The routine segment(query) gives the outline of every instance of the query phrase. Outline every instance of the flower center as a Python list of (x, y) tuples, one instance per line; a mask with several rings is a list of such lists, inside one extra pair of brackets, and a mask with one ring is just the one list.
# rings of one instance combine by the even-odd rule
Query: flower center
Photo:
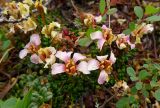
[(39, 47), (32, 43), (31, 43), (28, 49), (31, 53), (36, 53), (39, 49)]
[(111, 61), (107, 60), (105, 60), (100, 63), (100, 68), (101, 70), (105, 70), (106, 72), (110, 72), (112, 68), (112, 64)]
[(68, 61), (65, 65), (65, 72), (71, 75), (75, 74), (77, 72), (76, 69), (76, 64), (75, 63), (72, 59)]
[(121, 38), (119, 41), (119, 44), (125, 43), (123, 44), (127, 43), (127, 40), (125, 38)]
[(45, 48), (44, 49), (40, 49), (38, 52), (39, 56), (42, 61), (45, 61), (46, 58), (49, 58), (52, 53), (51, 52), (51, 51)]

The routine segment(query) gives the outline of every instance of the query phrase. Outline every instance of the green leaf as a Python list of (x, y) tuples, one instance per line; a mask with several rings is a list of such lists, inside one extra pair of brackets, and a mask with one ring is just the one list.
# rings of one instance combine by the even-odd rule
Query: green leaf
[(130, 103), (134, 103), (136, 101), (135, 97), (131, 95), (130, 97), (129, 95), (129, 101)]
[(145, 8), (145, 14), (149, 15), (150, 14), (156, 14), (159, 10), (160, 9), (153, 7), (155, 6), (147, 5)]
[(132, 32), (134, 30), (136, 26), (134, 22), (130, 22), (132, 23), (129, 23), (129, 28)]
[(145, 70), (141, 70), (139, 73), (138, 77), (140, 80), (144, 80), (145, 79), (149, 76), (151, 75)]
[(51, 93), (53, 92), (47, 92), (45, 97), (45, 101), (50, 101), (48, 100), (52, 99), (53, 94)]
[(142, 88), (143, 83), (141, 82), (137, 82), (135, 86), (137, 90), (141, 90)]
[(151, 16), (145, 19), (148, 21), (153, 22), (160, 21), (160, 16), (154, 15), (155, 16)]
[(127, 70), (128, 75), (131, 77), (135, 77), (136, 74), (135, 73), (134, 69), (132, 67), (128, 67)]
[(122, 32), (126, 35), (129, 35), (132, 31), (129, 29), (127, 29)]
[(2, 104), (1, 108), (14, 108), (15, 104), (16, 106), (17, 99), (14, 97), (8, 99)]
[(157, 87), (158, 85), (156, 81), (152, 80), (150, 83), (151, 87)]
[(133, 81), (137, 81), (139, 79), (135, 76), (131, 76), (130, 79)]
[(28, 108), (28, 107), (31, 102), (32, 90), (29, 90), (29, 91), (24, 97), (22, 101), (23, 102), (23, 106), (20, 108)]
[(6, 50), (9, 46), (11, 43), (11, 41), (9, 40), (5, 40), (4, 42), (3, 40), (2, 49), (2, 50)]
[(78, 43), (80, 46), (87, 47), (91, 44), (92, 40), (91, 39), (86, 37), (87, 38), (82, 38), (78, 40)]
[(156, 64), (158, 63), (152, 65), (157, 69), (160, 70), (160, 64)]
[(131, 88), (131, 94), (136, 94), (137, 92), (137, 90), (135, 86)]
[(87, 37), (90, 37), (90, 35), (93, 31), (94, 33), (94, 29), (90, 27), (87, 31), (86, 34)]
[(18, 99), (15, 106), (13, 107), (16, 108), (21, 108), (23, 105), (23, 101), (19, 99)]
[(100, 0), (99, 7), (100, 12), (102, 15), (105, 11), (106, 4), (105, 0)]
[(137, 17), (140, 19), (143, 17), (143, 11), (142, 7), (138, 6), (135, 6), (134, 9), (134, 11)]
[(116, 104), (116, 108), (129, 108), (129, 101), (128, 97), (122, 97)]
[(155, 91), (154, 96), (156, 99), (156, 100), (160, 101), (160, 87), (159, 89)]
[(115, 14), (117, 12), (117, 8), (112, 8), (108, 10), (107, 13), (109, 15)]
[(148, 68), (150, 66), (147, 64), (143, 64), (144, 69), (145, 68)]
[(149, 92), (145, 90), (142, 90), (142, 93), (144, 97), (149, 97)]

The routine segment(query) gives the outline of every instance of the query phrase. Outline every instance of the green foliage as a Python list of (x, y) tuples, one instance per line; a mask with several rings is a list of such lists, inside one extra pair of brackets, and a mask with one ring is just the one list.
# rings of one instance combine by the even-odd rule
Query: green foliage
[(151, 16), (145, 19), (147, 20), (145, 21), (154, 22), (160, 21), (160, 16), (156, 15), (152, 15), (154, 16)]
[(108, 10), (107, 13), (109, 15), (115, 14), (117, 12), (117, 8), (112, 8)]
[(4, 33), (0, 31), (0, 42), (2, 42), (2, 46), (0, 46), (0, 50), (3, 51), (4, 51), (10, 46), (11, 42), (9, 39), (7, 39)]
[(134, 9), (134, 11), (137, 17), (140, 19), (143, 17), (143, 12), (144, 14), (142, 7), (139, 6), (135, 6)]
[(141, 90), (143, 85), (143, 83), (141, 82), (137, 82), (135, 86), (137, 90)]
[(99, 7), (99, 9), (102, 15), (105, 11), (106, 5), (106, 4), (105, 0), (100, 0)]
[(147, 78), (147, 77), (151, 75), (145, 70), (141, 70), (139, 73), (138, 79), (139, 78), (141, 80), (143, 80)]
[(129, 29), (127, 29), (122, 32), (126, 35), (129, 35), (131, 32), (131, 30)]
[(85, 46), (86, 47), (90, 45), (92, 41), (90, 38), (84, 37), (86, 38), (82, 38), (78, 40), (78, 43), (79, 45), (84, 47)]
[(31, 96), (32, 94), (31, 89), (24, 97), (21, 101), (21, 99), (18, 99), (14, 97), (12, 97), (4, 101), (1, 101), (0, 104), (0, 108), (28, 108), (31, 102)]
[(132, 32), (136, 27), (136, 24), (134, 22), (130, 22), (132, 23), (129, 23), (129, 28)]
[[(160, 74), (158, 73), (160, 70), (159, 66), (160, 66), (159, 64), (155, 63), (151, 62), (153, 61), (146, 60), (146, 63), (144, 64), (140, 67), (140, 71), (136, 74), (134, 69), (131, 67), (127, 67), (127, 72), (130, 77), (131, 81), (135, 81), (137, 82), (133, 84), (135, 85), (131, 88), (131, 95), (129, 96), (128, 97), (136, 95), (139, 96), (139, 100), (137, 101), (132, 102), (131, 106), (135, 106), (136, 104), (136, 106), (141, 102), (141, 98), (143, 98), (140, 96), (148, 97), (146, 98), (150, 99), (154, 97), (158, 102), (160, 99), (160, 88), (158, 80), (159, 81)], [(121, 98), (117, 103), (116, 105), (120, 102), (122, 101), (123, 103), (123, 97), (121, 101)], [(152, 97), (151, 95), (153, 92), (154, 90), (155, 92)], [(123, 106), (124, 108), (126, 107), (124, 106)], [(125, 98), (127, 98), (126, 96)]]
[(160, 102), (160, 87), (159, 89), (155, 91), (154, 96), (158, 102), (159, 100)]
[(155, 8), (155, 7), (151, 5), (147, 5), (145, 8), (145, 14), (150, 15), (151, 14), (155, 14), (159, 12), (159, 8)]
[(128, 97), (124, 97), (120, 99), (116, 104), (116, 108), (129, 108), (129, 98)]
[(131, 77), (135, 76), (136, 75), (134, 69), (132, 67), (128, 67), (127, 70), (128, 75)]

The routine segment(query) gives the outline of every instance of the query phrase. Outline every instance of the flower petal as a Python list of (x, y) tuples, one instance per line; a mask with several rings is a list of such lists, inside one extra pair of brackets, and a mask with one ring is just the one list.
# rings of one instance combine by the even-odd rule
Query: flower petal
[(40, 59), (38, 55), (36, 54), (32, 54), (30, 58), (31, 62), (35, 64), (41, 63), (39, 61)]
[(89, 61), (88, 62), (88, 69), (89, 71), (98, 69), (99, 67), (99, 62), (97, 60), (93, 59)]
[(98, 81), (99, 84), (103, 84), (107, 79), (108, 81), (108, 74), (104, 71), (106, 70), (102, 70), (100, 73), (98, 80)]
[(97, 58), (99, 61), (103, 61), (107, 59), (108, 55), (103, 55), (105, 56), (97, 56)]
[(91, 33), (90, 36), (92, 40), (101, 39), (103, 39), (103, 35), (101, 31), (98, 31)]
[(37, 44), (37, 46), (41, 44), (41, 42), (40, 38), (38, 34), (33, 34), (32, 36), (31, 34), (30, 41), (31, 43), (35, 43), (36, 46)]
[(24, 50), (21, 50), (19, 54), (19, 58), (23, 59), (26, 55), (27, 57), (27, 54), (30, 52), (26, 49), (22, 49)]
[(105, 24), (104, 26), (103, 24), (102, 29), (108, 29)]
[(113, 65), (116, 61), (116, 58), (113, 52), (111, 50), (110, 58), (109, 60), (112, 62)]
[(51, 68), (52, 68), (52, 74), (54, 75), (65, 72), (65, 65), (64, 64), (56, 63), (54, 64), (53, 64)]
[(90, 71), (88, 69), (88, 63), (85, 61), (83, 61), (79, 63), (77, 67), (77, 70), (82, 72), (84, 74), (90, 74)]
[(55, 54), (56, 53), (56, 49), (53, 47), (48, 47), (48, 49), (52, 52), (50, 53)]
[(66, 62), (70, 59), (72, 52), (67, 52), (57, 51), (57, 53), (55, 55), (56, 57), (65, 62)]
[(75, 63), (79, 60), (82, 60), (86, 58), (86, 57), (79, 53), (74, 53), (73, 58), (73, 59)]
[(106, 40), (102, 38), (103, 39), (99, 39), (97, 43), (98, 48), (101, 50), (102, 50), (102, 48)]
[(45, 59), (46, 63), (44, 67), (44, 68), (48, 68), (48, 65), (51, 65), (55, 63), (56, 59), (54, 54), (53, 54), (51, 55), (50, 56), (50, 57)]
[(97, 16), (94, 18), (97, 23), (100, 23), (102, 20), (102, 16), (100, 15), (101, 16)]
[(147, 33), (151, 33), (154, 29), (153, 24), (148, 24), (145, 26), (145, 30)]
[(134, 49), (135, 48), (135, 44), (132, 44), (129, 40), (128, 43), (130, 45), (131, 49)]

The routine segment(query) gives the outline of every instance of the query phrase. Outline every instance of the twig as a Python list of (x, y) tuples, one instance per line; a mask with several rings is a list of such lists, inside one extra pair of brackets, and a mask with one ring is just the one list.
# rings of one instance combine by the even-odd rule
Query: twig
[(155, 58), (158, 58), (157, 52), (156, 41), (154, 33), (155, 34), (153, 31), (152, 35), (154, 48), (154, 54)]
[[(107, 0), (107, 7), (109, 11), (110, 8), (110, 0)], [(108, 15), (109, 19), (108, 17), (109, 25), (109, 29), (110, 27), (110, 20), (111, 18), (110, 17), (112, 16)]]
[(71, 3), (73, 7), (76, 11), (78, 13), (79, 13), (78, 9), (75, 5), (73, 1), (74, 0), (71, 0)]
[(16, 83), (18, 79), (19, 78), (15, 78), (13, 82), (9, 81), (2, 91), (1, 93), (0, 91), (0, 99), (3, 99), (5, 96), (9, 91)]
[(0, 60), (0, 65), (1, 63), (10, 50), (11, 50), (15, 47), (10, 47), (12, 48), (7, 49), (7, 51), (5, 52)]
[(108, 100), (107, 97), (104, 102), (99, 108), (105, 108), (105, 105), (117, 95), (115, 95), (111, 96)]

